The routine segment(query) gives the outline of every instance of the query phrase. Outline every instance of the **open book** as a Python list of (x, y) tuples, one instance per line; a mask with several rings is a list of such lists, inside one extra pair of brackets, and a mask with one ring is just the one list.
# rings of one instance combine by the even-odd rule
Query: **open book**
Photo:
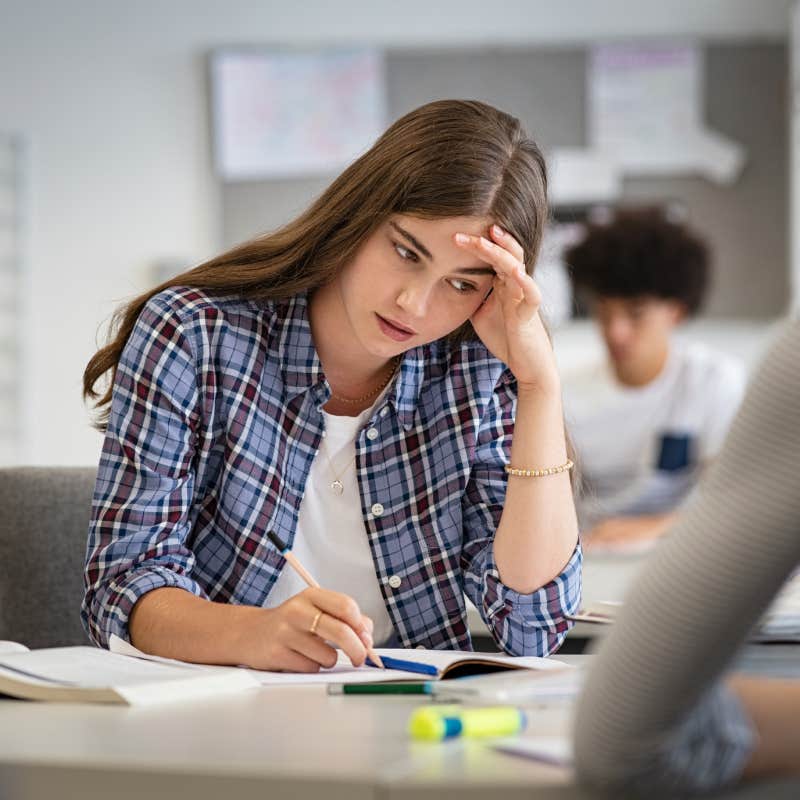
[[(435, 668), (435, 673), (431, 675), (397, 669), (382, 670), (371, 666), (353, 667), (346, 655), (340, 651), (337, 664), (332, 668), (309, 674), (266, 671), (243, 668), (239, 671), (249, 673), (262, 685), (289, 685), (370, 682), (436, 680), (488, 673), (511, 669), (525, 669), (544, 670), (567, 666), (563, 663), (550, 658), (530, 657), (516, 657), (498, 654), (477, 653), (449, 650), (416, 650), (376, 648), (378, 656), (412, 661)], [(110, 649), (114, 652), (163, 663), (184, 666), (184, 662), (174, 661), (143, 653), (119, 638), (111, 636)], [(227, 668), (204, 665), (192, 665), (198, 668), (213, 671)]]
[(31, 650), (18, 643), (0, 641), (0, 694), (28, 700), (110, 703), (141, 705), (191, 700), (259, 686), (259, 682), (244, 670), (221, 668), (210, 672), (190, 665), (156, 663), (89, 646), (63, 647)]
[[(788, 580), (774, 599), (750, 635), (749, 640), (756, 642), (777, 642), (795, 643), (800, 642), (800, 574), (796, 574)], [(623, 602), (596, 601), (581, 607), (580, 612), (568, 616), (573, 621), (596, 623), (603, 625), (613, 624), (621, 611)]]
[[(414, 662), (436, 668), (435, 675), (422, 675), (416, 672), (405, 672), (401, 670), (386, 670), (385, 680), (404, 680), (413, 679), (442, 680), (469, 677), (510, 670), (526, 669), (531, 670), (546, 670), (566, 665), (562, 663), (548, 658), (529, 656), (514, 657), (502, 654), (478, 653), (450, 650), (433, 650), (419, 649), (413, 650), (378, 648), (376, 651), (381, 658), (398, 659)], [(340, 661), (348, 662), (340, 653)]]

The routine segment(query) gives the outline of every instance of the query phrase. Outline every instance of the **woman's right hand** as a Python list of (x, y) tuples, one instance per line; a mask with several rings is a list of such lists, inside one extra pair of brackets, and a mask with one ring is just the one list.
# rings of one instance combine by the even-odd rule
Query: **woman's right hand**
[(348, 595), (320, 588), (307, 588), (273, 609), (251, 608), (244, 620), (238, 650), (244, 657), (243, 665), (264, 670), (281, 670), (306, 673), (317, 672), (321, 667), (332, 668), (337, 662), (336, 648), (340, 648), (349, 658), (354, 666), (362, 666), (367, 656), (367, 648), (372, 646), (373, 621), (362, 614), (356, 602)]

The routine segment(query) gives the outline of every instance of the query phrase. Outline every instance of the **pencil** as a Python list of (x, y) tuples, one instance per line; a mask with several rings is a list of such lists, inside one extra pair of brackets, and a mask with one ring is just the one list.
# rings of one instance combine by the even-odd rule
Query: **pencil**
[[(281, 540), (274, 531), (268, 531), (267, 535), (270, 540), (279, 550), (285, 559), (308, 585), (315, 588), (320, 588), (320, 584), (316, 580), (303, 566), (287, 546)], [(385, 669), (383, 661), (372, 648), (367, 648), (367, 653), (370, 660), (381, 669)]]

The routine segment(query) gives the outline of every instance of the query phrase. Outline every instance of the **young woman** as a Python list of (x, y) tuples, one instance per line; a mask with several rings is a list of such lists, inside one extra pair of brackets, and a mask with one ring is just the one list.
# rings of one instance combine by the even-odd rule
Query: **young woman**
[[(101, 645), (115, 632), (146, 651), (191, 661), (307, 671), (334, 664), (337, 646), (360, 665), (370, 644), (470, 649), (464, 594), (478, 607), (499, 646), (513, 654), (546, 654), (559, 646), (580, 596), (580, 560), (558, 381), (552, 350), (538, 314), (540, 296), (531, 275), (547, 214), (545, 166), (540, 152), (513, 117), (478, 102), (440, 101), (421, 107), (395, 122), (369, 151), (347, 168), (304, 214), (280, 230), (244, 244), (150, 291), (123, 308), (112, 341), (92, 358), (83, 377), (87, 396), (109, 370), (114, 381), (98, 399), (105, 434), (88, 541), (83, 616), (87, 631)], [(325, 589), (306, 589), (266, 536), (275, 530)], [(506, 474), (511, 470), (549, 470), (550, 474)]]

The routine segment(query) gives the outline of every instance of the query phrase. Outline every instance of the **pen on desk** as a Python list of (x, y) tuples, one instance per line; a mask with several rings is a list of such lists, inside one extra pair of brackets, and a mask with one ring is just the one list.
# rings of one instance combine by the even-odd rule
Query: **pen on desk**
[(526, 714), (517, 708), (509, 706), (501, 706), (481, 708), (472, 708), (423, 706), (415, 710), (410, 717), (408, 729), (413, 739), (428, 741), (438, 741), (459, 736), (472, 738), (513, 735), (523, 729), (526, 723)]
[(417, 673), (434, 677), (438, 676), (439, 671), (435, 666), (417, 661), (413, 661), (391, 657), (384, 655), (382, 661), (385, 668), (404, 671)]
[(383, 694), (387, 695), (406, 694), (420, 694), (431, 695), (432, 687), (430, 682), (393, 682), (388, 683), (360, 683), (338, 684), (328, 684), (328, 694), (335, 695), (374, 695)]
[[(284, 558), (310, 587), (320, 588), (320, 584), (316, 580), (303, 566), (290, 550), (286, 544), (284, 544), (274, 531), (268, 531), (267, 536), (272, 543), (281, 553)], [(370, 662), (384, 670), (385, 668), (384, 664), (373, 648), (367, 648), (367, 652)]]

